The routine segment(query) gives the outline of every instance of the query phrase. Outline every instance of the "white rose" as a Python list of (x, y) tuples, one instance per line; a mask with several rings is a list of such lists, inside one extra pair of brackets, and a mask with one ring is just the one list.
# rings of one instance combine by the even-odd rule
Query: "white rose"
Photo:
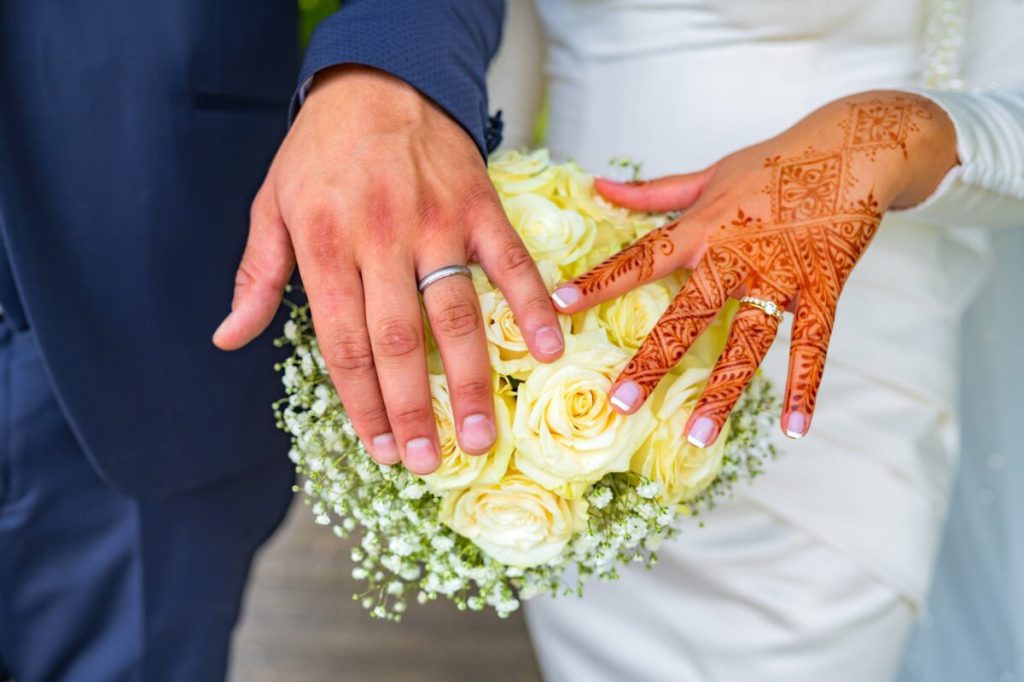
[(525, 153), (517, 150), (504, 150), (491, 155), (488, 164), (488, 172), (491, 180), (500, 195), (512, 195), (542, 191), (556, 181), (557, 169), (551, 166), (548, 152), (545, 148)]
[(583, 493), (587, 486), (610, 472), (627, 470), (632, 456), (653, 427), (653, 415), (646, 404), (636, 413), (626, 416), (613, 411), (607, 394), (614, 380), (630, 358), (630, 353), (611, 344), (603, 330), (595, 329), (578, 336), (568, 336), (565, 354), (554, 363), (538, 365), (518, 389), (513, 431), (516, 444), (515, 467), (547, 488), (575, 497)]
[(569, 500), (543, 488), (526, 476), (510, 471), (501, 481), (487, 485), (479, 485), (450, 493), (442, 502), (438, 518), (456, 532), (469, 539), (496, 560), (506, 565), (525, 568), (542, 564), (558, 557), (575, 534), (587, 527), (587, 503), (582, 499)]
[(560, 207), (577, 211), (601, 224), (605, 224), (617, 233), (622, 233), (621, 239), (627, 242), (635, 231), (630, 224), (632, 213), (628, 210), (610, 203), (597, 193), (594, 187), (594, 176), (570, 161), (558, 167), (560, 171), (557, 181), (553, 184), (551, 197)]
[(472, 263), (469, 265), (472, 275), (472, 280), (475, 290), (478, 294), (494, 290), (494, 286), (481, 266), (477, 263)]
[(504, 206), (510, 222), (520, 235), (531, 255), (538, 261), (548, 261), (560, 267), (564, 273), (573, 276), (582, 273), (585, 257), (593, 245), (596, 235), (596, 227), (594, 221), (573, 210), (562, 209), (550, 200), (534, 194), (522, 194), (505, 199)]
[(715, 443), (705, 449), (690, 445), (685, 436), (685, 425), (705, 385), (710, 372), (710, 366), (688, 368), (678, 375), (668, 375), (649, 398), (657, 423), (649, 437), (633, 456), (630, 466), (631, 470), (661, 485), (661, 501), (668, 506), (690, 501), (713, 482), (721, 469), (729, 428), (728, 422)]
[(480, 455), (472, 455), (462, 450), (457, 441), (455, 425), (446, 378), (442, 375), (432, 374), (429, 376), (432, 405), (439, 436), (441, 463), (433, 473), (421, 477), (432, 491), (439, 492), (481, 483), (492, 483), (500, 480), (508, 467), (514, 446), (511, 433), (511, 409), (505, 398), (497, 395), (494, 400), (496, 440), (490, 452)]
[(618, 346), (634, 351), (639, 348), (679, 289), (678, 277), (671, 276), (636, 288), (618, 297), (600, 304), (588, 310), (583, 318), (582, 329), (587, 330), (599, 327), (604, 328), (608, 333), (609, 339)]
[[(491, 363), (497, 373), (523, 379), (540, 363), (531, 355), (511, 308), (502, 294), (496, 290), (480, 294), (479, 299)], [(557, 316), (564, 335), (569, 335), (571, 321), (567, 316)]]

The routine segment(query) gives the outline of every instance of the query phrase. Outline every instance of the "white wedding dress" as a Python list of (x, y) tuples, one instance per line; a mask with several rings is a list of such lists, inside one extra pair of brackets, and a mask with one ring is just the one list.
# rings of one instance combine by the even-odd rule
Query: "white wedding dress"
[[(654, 571), (630, 570), (616, 583), (589, 585), (584, 599), (536, 600), (527, 605), (528, 621), (544, 674), (550, 680), (862, 681), (891, 679), (898, 665), (909, 627), (926, 597), (958, 457), (957, 381), (959, 317), (982, 282), (988, 265), (985, 233), (969, 226), (1024, 225), (1024, 4), (1010, 0), (978, 0), (967, 15), (964, 74), (969, 84), (995, 89), (995, 94), (933, 94), (957, 125), (962, 165), (953, 171), (933, 197), (916, 209), (887, 215), (875, 240), (854, 272), (842, 297), (812, 430), (801, 442), (778, 438), (783, 455), (764, 476), (659, 552), (661, 561)], [(490, 75), (492, 106), (506, 112), (506, 146), (528, 145), (541, 91), (547, 87), (551, 105), (547, 144), (557, 158), (572, 158), (599, 173), (611, 157), (626, 154), (642, 162), (645, 177), (702, 168), (729, 152), (776, 134), (825, 102), (860, 90), (920, 88), (924, 47), (925, 6), (913, 0), (539, 0), (540, 29), (529, 0), (510, 0), (505, 42)], [(784, 386), (790, 338), (785, 324), (763, 367), (780, 389)]]

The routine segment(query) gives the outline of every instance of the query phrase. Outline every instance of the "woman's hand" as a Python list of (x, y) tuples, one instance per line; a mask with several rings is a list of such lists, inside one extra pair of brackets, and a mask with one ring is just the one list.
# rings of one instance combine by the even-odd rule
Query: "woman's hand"
[[(441, 267), (477, 260), (507, 298), (533, 356), (545, 363), (561, 356), (564, 339), (546, 288), (523, 243), (508, 222), (479, 153), (468, 134), (443, 111), (410, 86), (392, 76), (364, 67), (345, 65), (319, 75), (253, 202), (249, 238), (237, 275), (232, 311), (213, 336), (215, 344), (226, 350), (242, 347), (264, 330), (279, 309), (284, 288), (297, 262), (310, 303), (315, 328), (332, 380), (357, 433), (377, 462), (392, 464), (401, 460), (414, 473), (427, 474), (438, 467), (440, 450), (430, 394), (417, 280)], [(461, 447), (468, 453), (484, 454), (492, 447), (496, 436), (491, 371), (477, 296), (469, 277), (455, 276), (438, 280), (424, 292), (424, 304), (445, 368)]]
[[(702, 172), (628, 184), (597, 180), (597, 190), (608, 200), (639, 211), (686, 211), (679, 219), (647, 235), (587, 273), (557, 288), (552, 298), (567, 314), (579, 311), (683, 267), (692, 269), (692, 275), (612, 387), (612, 403), (624, 414), (636, 410), (714, 318), (729, 297), (750, 296), (794, 312), (789, 374), (782, 416), (782, 430), (793, 439), (805, 435), (810, 424), (840, 292), (853, 267), (868, 246), (886, 209), (911, 206), (926, 198), (956, 161), (956, 133), (947, 115), (930, 100), (911, 94), (885, 91), (852, 96), (826, 105), (777, 137), (734, 153)], [(748, 303), (738, 311), (725, 347), (686, 426), (689, 441), (702, 447), (714, 442), (741, 393), (755, 373), (777, 333), (779, 319)]]

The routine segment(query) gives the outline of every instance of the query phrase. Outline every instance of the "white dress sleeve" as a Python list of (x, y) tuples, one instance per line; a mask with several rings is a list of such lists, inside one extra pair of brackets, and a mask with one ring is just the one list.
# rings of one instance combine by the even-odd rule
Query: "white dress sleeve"
[(961, 70), (963, 81), (972, 89), (967, 91), (915, 90), (933, 100), (949, 114), (957, 131), (959, 164), (950, 171), (932, 195), (919, 205), (899, 212), (914, 221), (951, 227), (1003, 227), (1024, 225), (1024, 38), (1024, 2), (1013, 0), (972, 0), (966, 4)]

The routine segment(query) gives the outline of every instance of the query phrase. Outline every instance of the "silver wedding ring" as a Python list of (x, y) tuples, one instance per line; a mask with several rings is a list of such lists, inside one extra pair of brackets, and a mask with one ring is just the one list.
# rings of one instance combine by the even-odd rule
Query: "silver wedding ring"
[(419, 280), (417, 285), (419, 293), (423, 293), (426, 288), (431, 284), (439, 280), (452, 275), (463, 275), (472, 278), (472, 272), (469, 267), (462, 265), (450, 265), (438, 269), (431, 272)]
[(775, 303), (771, 301), (748, 296), (745, 296), (740, 299), (740, 303), (754, 306), (760, 309), (766, 314), (775, 318), (781, 322), (783, 319), (783, 309)]

